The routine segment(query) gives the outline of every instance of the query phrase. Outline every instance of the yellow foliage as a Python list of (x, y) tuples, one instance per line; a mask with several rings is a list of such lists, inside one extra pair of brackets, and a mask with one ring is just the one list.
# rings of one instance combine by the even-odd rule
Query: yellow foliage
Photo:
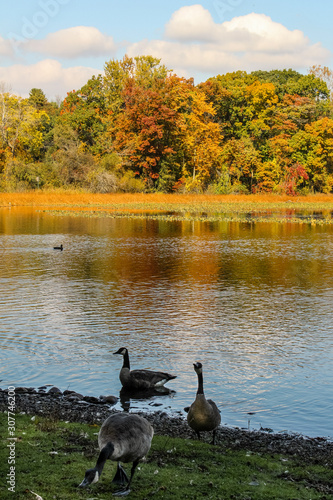
[(186, 124), (184, 140), (184, 144), (188, 159), (183, 169), (183, 173), (187, 181), (186, 186), (189, 190), (196, 186), (200, 189), (205, 187), (211, 176), (212, 170), (216, 168), (219, 164), (222, 150), (220, 143), (222, 137), (219, 125), (211, 120), (216, 113), (212, 104), (207, 102), (204, 94), (193, 88), (191, 95), (191, 112), (187, 114), (185, 118)]

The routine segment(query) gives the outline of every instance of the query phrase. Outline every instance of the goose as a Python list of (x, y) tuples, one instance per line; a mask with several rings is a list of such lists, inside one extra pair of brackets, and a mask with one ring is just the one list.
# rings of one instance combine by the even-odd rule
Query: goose
[(123, 356), (123, 364), (119, 374), (119, 378), (124, 389), (130, 391), (150, 391), (156, 389), (163, 388), (164, 384), (170, 380), (174, 379), (177, 377), (164, 372), (147, 370), (143, 369), (137, 370), (130, 370), (130, 365), (128, 349), (123, 347), (114, 353)]
[(205, 398), (203, 387), (203, 382), (202, 365), (199, 361), (193, 364), (193, 366), (198, 378), (198, 387), (195, 401), (191, 405), (188, 410), (187, 419), (189, 425), (196, 433), (200, 440), (200, 431), (213, 431), (213, 437), (212, 444), (215, 444), (215, 436), (217, 427), (220, 425), (221, 419), (220, 411), (212, 400)]
[[(98, 436), (98, 443), (100, 451), (95, 467), (86, 471), (84, 480), (80, 483), (79, 487), (85, 487), (98, 481), (102, 473), (105, 463), (107, 459), (118, 462), (116, 474), (112, 482), (118, 484), (124, 485), (125, 488), (113, 494), (117, 496), (125, 496), (129, 494), (132, 480), (137, 466), (140, 460), (149, 452), (154, 432), (153, 428), (145, 418), (135, 414), (120, 413), (116, 413), (111, 415), (105, 420), (100, 429)], [(131, 474), (129, 479), (120, 462), (128, 463), (132, 462)]]
[(59, 246), (54, 246), (53, 249), (56, 250), (61, 250), (62, 252), (63, 248), (63, 245), (62, 244)]

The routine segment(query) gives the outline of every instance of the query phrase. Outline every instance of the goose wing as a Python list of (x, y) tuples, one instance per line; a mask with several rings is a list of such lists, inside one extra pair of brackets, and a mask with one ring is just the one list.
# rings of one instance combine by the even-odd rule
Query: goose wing
[(215, 402), (210, 399), (207, 400), (207, 401), (210, 405), (213, 411), (214, 416), (216, 420), (217, 425), (219, 425), (221, 421), (221, 413)]
[(147, 370), (139, 369), (130, 371), (131, 378), (133, 378), (138, 381), (141, 381), (148, 384), (152, 386), (157, 386), (164, 385), (168, 381), (177, 377), (165, 372)]

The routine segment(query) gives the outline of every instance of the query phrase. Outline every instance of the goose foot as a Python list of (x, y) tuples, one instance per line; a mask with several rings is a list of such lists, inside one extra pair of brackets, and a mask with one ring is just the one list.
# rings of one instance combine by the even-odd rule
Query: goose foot
[(127, 489), (121, 490), (120, 490), (116, 492), (113, 493), (113, 496), (119, 496), (117, 497), (127, 496), (130, 492), (132, 490), (125, 488)]
[(115, 475), (112, 481), (112, 483), (123, 485), (128, 484), (129, 480), (129, 479), (125, 471), (122, 466), (118, 463), (117, 470)]

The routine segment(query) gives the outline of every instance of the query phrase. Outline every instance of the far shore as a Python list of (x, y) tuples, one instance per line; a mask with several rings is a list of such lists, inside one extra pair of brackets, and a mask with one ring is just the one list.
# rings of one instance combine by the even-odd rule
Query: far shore
[(292, 196), (272, 194), (238, 195), (180, 194), (176, 193), (172, 194), (154, 193), (149, 194), (141, 193), (94, 193), (75, 191), (42, 191), (16, 192), (0, 192), (0, 207), (17, 206), (47, 207), (54, 206), (81, 207), (104, 206), (115, 207), (119, 205), (137, 208), (145, 205), (163, 208), (171, 205), (198, 206), (204, 205), (206, 209), (212, 208), (216, 210), (216, 206), (220, 204), (236, 208), (242, 205), (251, 206), (260, 206), (263, 210), (277, 207), (284, 207), (313, 206), (313, 209), (328, 208), (333, 208), (333, 194), (316, 194), (304, 196)]

